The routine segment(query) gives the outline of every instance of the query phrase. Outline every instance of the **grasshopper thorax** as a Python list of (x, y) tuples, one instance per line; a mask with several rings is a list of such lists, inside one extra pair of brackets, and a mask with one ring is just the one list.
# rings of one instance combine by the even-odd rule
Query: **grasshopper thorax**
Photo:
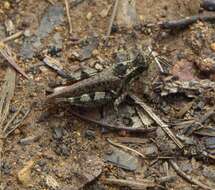
[(143, 54), (139, 53), (140, 54), (137, 54), (133, 60), (122, 62), (116, 64), (113, 69), (115, 75), (121, 77), (125, 77), (129, 76), (130, 77), (134, 77), (140, 74), (148, 68), (148, 64), (147, 60)]

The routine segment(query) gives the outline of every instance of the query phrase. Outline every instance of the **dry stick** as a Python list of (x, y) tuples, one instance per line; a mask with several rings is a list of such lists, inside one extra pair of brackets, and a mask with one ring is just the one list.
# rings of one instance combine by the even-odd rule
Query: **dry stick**
[(52, 5), (54, 5), (54, 2), (51, 0), (46, 0)]
[(14, 114), (4, 127), (3, 130), (4, 134), (10, 125), (14, 120), (20, 112), (23, 107), (23, 105), (21, 105), (17, 111), (16, 110), (16, 114), (15, 112)]
[(115, 0), (115, 2), (112, 14), (110, 20), (110, 21), (106, 35), (106, 39), (105, 44), (107, 44), (109, 37), (111, 33), (113, 23), (116, 16), (116, 13), (118, 8), (119, 0)]
[[(4, 104), (7, 94), (7, 82), (8, 84), (7, 77), (8, 76), (6, 73), (5, 81), (3, 85), (2, 90), (0, 97), (1, 97), (0, 104), (0, 116), (2, 113), (4, 108)], [(3, 133), (3, 129), (1, 125), (0, 126), (0, 167), (2, 166), (3, 150), (4, 144)], [(2, 175), (1, 171), (3, 170), (0, 170), (0, 186), (2, 182)], [(0, 124), (2, 120), (3, 120), (1, 116), (0, 119)]]
[[(5, 78), (5, 82), (4, 82), (0, 96), (1, 100), (0, 98), (0, 116), (2, 114), (4, 107), (4, 105), (7, 94), (8, 80), (8, 76), (9, 70), (8, 70)], [(2, 123), (2, 119), (3, 120), (1, 116), (0, 118), (0, 123)], [(0, 127), (1, 129), (1, 124)]]
[(130, 181), (132, 180), (117, 179), (111, 178), (106, 178), (101, 181), (105, 183), (105, 184), (116, 185), (130, 187), (132, 189), (136, 189), (143, 190), (151, 187), (151, 188), (155, 187), (159, 187), (163, 189), (164, 189), (164, 187), (160, 185), (158, 185), (153, 182), (148, 182), (148, 185), (147, 182), (135, 182), (134, 180)]
[(14, 59), (12, 55), (12, 52), (8, 46), (2, 42), (0, 42), (0, 52), (2, 55), (15, 70), (21, 74), (27, 79), (29, 79), (27, 75), (17, 64)]
[(57, 65), (59, 65), (59, 61), (58, 61), (55, 59), (51, 57), (46, 55), (44, 59), (43, 58), (43, 63), (48, 67), (54, 71), (60, 76), (63, 78), (68, 78), (70, 77), (69, 74), (68, 74), (62, 69)]
[(9, 69), (6, 75), (8, 75), (4, 78), (6, 78), (6, 89), (4, 89), (5, 91), (5, 96), (3, 101), (3, 105), (0, 106), (4, 106), (3, 109), (1, 107), (1, 115), (0, 124), (0, 128), (2, 128), (2, 126), (6, 119), (9, 112), (9, 108), (11, 100), (14, 94), (15, 84), (16, 73), (12, 70), (9, 67)]
[(66, 12), (68, 20), (69, 26), (69, 32), (71, 35), (73, 31), (72, 24), (72, 23), (69, 10), (70, 10), (68, 0), (65, 0)]
[(123, 130), (131, 132), (136, 132), (145, 133), (152, 132), (157, 128), (151, 128), (147, 129), (143, 128), (139, 128), (125, 127), (117, 127), (113, 125), (103, 122), (100, 122), (96, 120), (90, 118), (79, 114), (79, 113), (72, 111), (71, 110), (72, 115), (73, 115), (84, 120), (98, 125), (101, 126), (105, 127), (111, 130), (119, 130), (117, 131), (121, 130), (119, 131)]
[(178, 20), (166, 21), (159, 23), (160, 27), (166, 29), (173, 29), (171, 30), (179, 29), (183, 29), (194, 23), (198, 21), (198, 20), (208, 22), (215, 22), (215, 16), (213, 15), (209, 16), (211, 15), (196, 15), (182, 19)]
[(8, 135), (9, 135), (20, 126), (25, 119), (31, 111), (31, 106), (25, 113), (23, 117), (21, 119), (18, 124), (15, 125), (12, 129), (5, 133), (4, 138), (8, 137)]
[[(4, 139), (3, 124), (9, 112), (9, 106), (14, 93), (15, 85), (15, 81), (16, 73), (12, 70), (9, 67), (8, 69), (5, 78), (5, 82), (2, 89), (0, 104), (0, 167), (2, 166), (3, 152), (4, 143)], [(0, 169), (0, 184), (2, 181), (2, 174)]]
[(143, 108), (148, 114), (161, 128), (173, 141), (181, 150), (184, 146), (175, 136), (172, 131), (168, 128), (168, 125), (163, 122), (151, 109), (150, 107), (146, 105), (143, 101), (136, 96), (132, 94), (129, 94), (129, 95), (135, 102), (137, 104)]
[(148, 139), (146, 139), (135, 137), (120, 137), (116, 138), (117, 142), (123, 143), (127, 144), (125, 143), (134, 144), (145, 144), (149, 142)]
[(153, 57), (161, 73), (164, 73), (164, 70), (159, 61), (156, 55), (155, 54), (154, 50), (153, 52), (152, 49), (149, 47), (148, 46), (149, 51)]
[(71, 7), (74, 7), (84, 2), (86, 0), (71, 0), (73, 1), (70, 0), (70, 3)]
[(209, 187), (206, 185), (195, 179), (194, 179), (190, 176), (183, 172), (179, 167), (173, 160), (169, 160), (169, 161), (171, 165), (178, 175), (185, 179), (192, 184), (196, 185), (202, 188), (202, 189), (213, 190), (215, 189), (210, 187)]
[(209, 153), (205, 154), (210, 158), (214, 160), (215, 160), (215, 156), (211, 154), (207, 154)]
[(193, 131), (192, 129), (190, 132), (190, 130), (195, 123), (202, 125), (205, 121), (213, 115), (215, 111), (215, 106), (212, 107), (202, 116), (197, 120), (199, 121), (195, 121), (195, 119), (193, 122), (186, 126), (186, 131), (184, 132), (188, 135), (190, 135)]
[(24, 32), (22, 31), (20, 31), (12, 35), (7, 37), (0, 41), (4, 42), (4, 43), (15, 39), (18, 38), (23, 35)]
[(149, 118), (143, 113), (142, 108), (141, 110), (138, 106), (136, 109), (136, 111), (144, 127), (145, 125), (145, 128), (150, 128), (148, 127), (152, 124), (153, 120), (152, 122), (151, 118)]
[(114, 142), (109, 139), (107, 139), (108, 142), (113, 145), (117, 147), (119, 147), (123, 149), (128, 150), (132, 152), (133, 152), (141, 157), (141, 158), (146, 159), (146, 156), (145, 156), (141, 153), (131, 148), (124, 145), (122, 145), (118, 143)]

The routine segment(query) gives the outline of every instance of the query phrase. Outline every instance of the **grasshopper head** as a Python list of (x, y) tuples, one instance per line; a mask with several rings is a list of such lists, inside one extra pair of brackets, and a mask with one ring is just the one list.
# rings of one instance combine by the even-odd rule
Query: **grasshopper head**
[(137, 53), (134, 58), (131, 60), (126, 61), (117, 63), (114, 67), (113, 69), (116, 76), (124, 77), (128, 75), (134, 75), (134, 76), (139, 74), (146, 70), (147, 70), (148, 66), (147, 58), (141, 53)]

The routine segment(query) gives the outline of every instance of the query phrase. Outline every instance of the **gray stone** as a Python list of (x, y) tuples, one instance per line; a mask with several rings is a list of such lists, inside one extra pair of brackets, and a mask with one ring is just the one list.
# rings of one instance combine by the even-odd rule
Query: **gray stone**
[(39, 140), (40, 136), (30, 136), (25, 138), (24, 138), (20, 140), (20, 144), (24, 145), (28, 145), (38, 140)]
[[(60, 25), (63, 21), (64, 13), (64, 9), (62, 5), (61, 4), (57, 4), (57, 5), (50, 6), (46, 11), (42, 19), (38, 28), (35, 33), (35, 35), (29, 38), (25, 38), (23, 45), (21, 48), (20, 55), (25, 59), (32, 59), (35, 53), (43, 48), (43, 44), (41, 42), (44, 38), (48, 37), (49, 34), (54, 30), (56, 26)], [(62, 47), (62, 42), (60, 42), (60, 38), (59, 36), (55, 36), (54, 39), (57, 43), (57, 45)]]
[(54, 128), (54, 132), (53, 136), (55, 139), (59, 139), (62, 138), (63, 134), (63, 129), (59, 127), (58, 128)]
[(62, 5), (58, 4), (59, 5), (56, 5), (49, 7), (41, 21), (40, 25), (36, 32), (36, 36), (40, 39), (42, 39), (48, 36), (49, 33), (53, 31), (54, 28), (58, 25), (62, 23), (64, 14), (64, 9)]
[(138, 165), (138, 159), (135, 157), (123, 151), (116, 148), (113, 148), (113, 150), (111, 154), (110, 153), (106, 154), (104, 158), (105, 160), (106, 161), (111, 163), (119, 167), (129, 171), (135, 171), (137, 169)]
[(30, 43), (30, 39), (26, 39), (23, 44), (21, 48), (20, 53), (23, 58), (28, 59), (32, 58), (34, 55), (34, 51), (31, 41)]
[(60, 33), (55, 33), (57, 34), (54, 34), (53, 38), (53, 42), (49, 45), (52, 46), (54, 46), (59, 49), (62, 49), (63, 45), (62, 36), (61, 37)]
[(83, 61), (90, 58), (92, 56), (93, 50), (97, 48), (99, 44), (97, 37), (92, 37), (88, 39), (88, 43), (89, 41), (88, 45), (85, 46), (80, 50), (78, 59), (79, 61)]
[(144, 146), (143, 151), (144, 149), (144, 154), (147, 156), (157, 156), (158, 154), (158, 150), (157, 146), (156, 146), (153, 144), (146, 144), (148, 145)]

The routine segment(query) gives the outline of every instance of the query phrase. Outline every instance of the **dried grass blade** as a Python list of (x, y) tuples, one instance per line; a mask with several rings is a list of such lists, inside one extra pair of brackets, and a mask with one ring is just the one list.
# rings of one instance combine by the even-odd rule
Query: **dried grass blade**
[(13, 68), (27, 79), (29, 79), (29, 78), (25, 72), (18, 66), (13, 57), (12, 52), (8, 46), (2, 42), (0, 42), (0, 52), (1, 54), (8, 62)]

